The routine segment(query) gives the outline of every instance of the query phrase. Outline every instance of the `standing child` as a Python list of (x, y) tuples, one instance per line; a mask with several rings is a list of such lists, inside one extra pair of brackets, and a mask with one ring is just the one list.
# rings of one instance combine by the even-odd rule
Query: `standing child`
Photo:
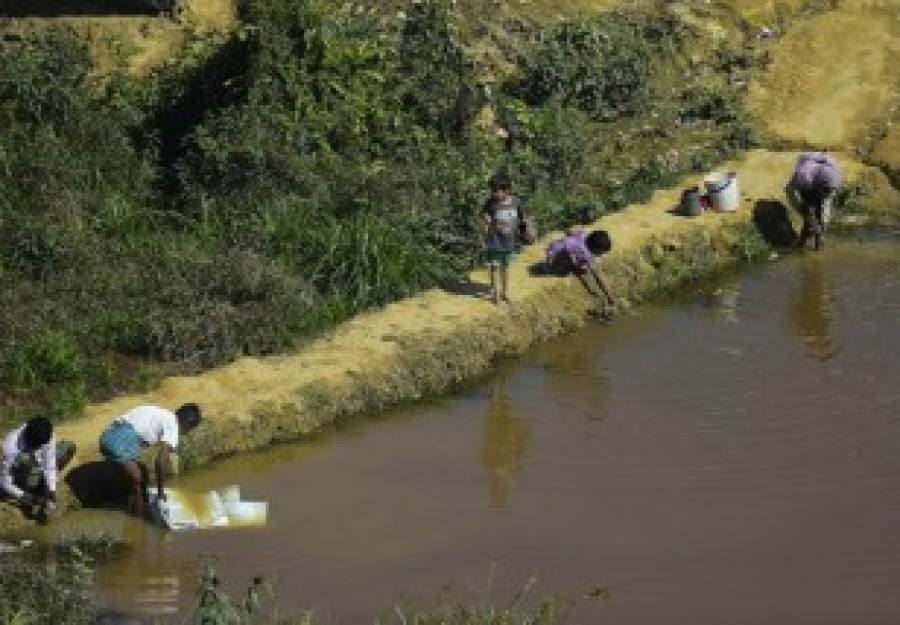
[(589, 273), (593, 278), (599, 291), (604, 295), (610, 307), (615, 307), (614, 298), (612, 292), (599, 269), (596, 257), (609, 252), (612, 248), (611, 238), (606, 231), (598, 229), (588, 233), (578, 230), (566, 232), (565, 236), (550, 243), (547, 248), (546, 255), (546, 263), (551, 272), (558, 275)]
[(490, 185), (491, 197), (484, 206), (483, 214), (489, 228), (484, 243), (490, 272), (492, 301), (498, 306), (501, 301), (509, 304), (508, 269), (519, 243), (520, 224), (524, 223), (525, 217), (524, 202), (512, 193), (511, 181), (506, 174), (498, 173), (491, 180)]

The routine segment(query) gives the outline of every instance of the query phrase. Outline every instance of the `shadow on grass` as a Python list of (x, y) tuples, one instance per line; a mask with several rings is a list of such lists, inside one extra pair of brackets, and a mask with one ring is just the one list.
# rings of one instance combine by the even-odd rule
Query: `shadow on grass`
[(122, 506), (127, 500), (130, 488), (127, 478), (121, 468), (109, 462), (103, 460), (84, 463), (72, 468), (65, 477), (65, 481), (81, 506), (87, 508), (96, 508), (116, 506)]
[(756, 202), (753, 207), (752, 220), (759, 233), (770, 246), (777, 248), (783, 248), (795, 246), (799, 235), (796, 231), (789, 217), (789, 208), (781, 202), (769, 199), (764, 199)]
[(489, 285), (473, 281), (469, 278), (457, 280), (449, 280), (442, 282), (439, 286), (442, 290), (450, 294), (466, 296), (484, 299), (489, 299), (491, 292)]

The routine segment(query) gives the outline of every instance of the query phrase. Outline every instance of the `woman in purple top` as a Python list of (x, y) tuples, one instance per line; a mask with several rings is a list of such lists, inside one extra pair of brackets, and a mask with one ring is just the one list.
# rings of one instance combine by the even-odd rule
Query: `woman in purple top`
[(614, 298), (611, 290), (604, 279), (600, 271), (595, 257), (610, 252), (612, 244), (609, 234), (604, 230), (594, 230), (588, 234), (583, 231), (576, 230), (566, 232), (565, 236), (550, 243), (546, 251), (546, 263), (551, 273), (558, 275), (577, 274), (589, 273), (593, 278), (599, 291), (604, 295), (610, 307), (614, 307)]
[(838, 162), (830, 155), (823, 152), (804, 152), (798, 157), (790, 180), (784, 190), (793, 208), (799, 212), (804, 220), (797, 246), (803, 248), (810, 236), (814, 236), (816, 251), (824, 245), (824, 235), (831, 212), (833, 199), (841, 183), (842, 177)]

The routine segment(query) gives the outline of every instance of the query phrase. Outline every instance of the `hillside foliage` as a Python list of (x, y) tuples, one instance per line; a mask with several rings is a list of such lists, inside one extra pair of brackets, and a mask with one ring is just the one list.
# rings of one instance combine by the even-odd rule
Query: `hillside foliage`
[[(753, 65), (752, 51), (705, 39), (661, 6), (631, 7), (547, 25), (503, 17), (492, 31), (461, 27), (454, 2), (426, 0), (384, 13), (340, 11), (324, 0), (251, 0), (245, 3), (239, 28), (222, 41), (189, 40), (176, 60), (139, 79), (122, 70), (98, 76), (86, 43), (62, 25), (45, 28), (0, 47), (0, 335), (0, 397), (5, 421), (39, 412), (61, 419), (75, 414), (89, 401), (145, 386), (164, 374), (198, 371), (248, 354), (263, 355), (289, 349), (354, 314), (459, 277), (480, 261), (478, 223), (489, 176), (507, 169), (544, 231), (601, 217), (690, 171), (700, 171), (754, 142), (741, 103), (741, 74)], [(474, 44), (490, 49), (493, 60), (490, 72)]]

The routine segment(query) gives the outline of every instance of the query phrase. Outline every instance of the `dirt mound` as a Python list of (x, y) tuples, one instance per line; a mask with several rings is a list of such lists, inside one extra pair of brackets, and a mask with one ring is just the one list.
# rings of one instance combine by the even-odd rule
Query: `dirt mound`
[(749, 97), (749, 107), (760, 128), (773, 139), (793, 144), (866, 152), (872, 140), (873, 131), (887, 122), (900, 87), (900, 75), (895, 71), (900, 57), (900, 0), (881, 0), (873, 3), (856, 1), (844, 3), (837, 9), (796, 24), (784, 37), (772, 42), (770, 66), (752, 82)]

